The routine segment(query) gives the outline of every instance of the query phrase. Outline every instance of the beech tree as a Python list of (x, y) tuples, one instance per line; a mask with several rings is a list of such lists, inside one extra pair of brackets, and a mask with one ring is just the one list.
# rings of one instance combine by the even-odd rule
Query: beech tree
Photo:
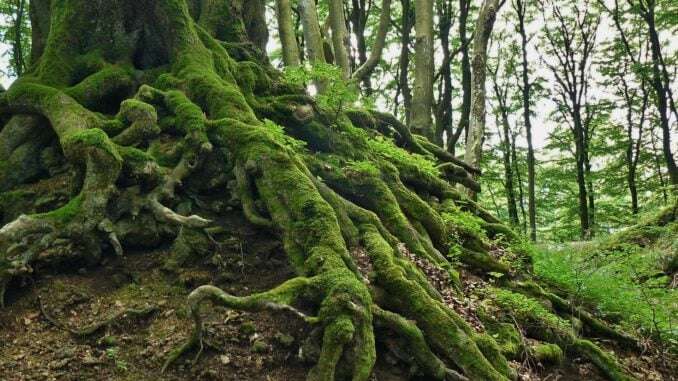
[(434, 133), (432, 118), (433, 94), (434, 61), (433, 42), (433, 0), (415, 0), (415, 31), (416, 35), (415, 52), (414, 89), (411, 110), (411, 127), (412, 131), (427, 137), (433, 141)]
[[(469, 130), (466, 143), (466, 149), (464, 159), (467, 164), (475, 167), (479, 167), (482, 154), (482, 148), (485, 131), (486, 107), (486, 92), (485, 87), (487, 55), (487, 48), (497, 14), (499, 10), (505, 2), (505, 0), (485, 0), (482, 5), (479, 12), (474, 33), (473, 46), (473, 53), (471, 62), (472, 72), (471, 108)], [(469, 196), (475, 197), (474, 191), (470, 191)]]

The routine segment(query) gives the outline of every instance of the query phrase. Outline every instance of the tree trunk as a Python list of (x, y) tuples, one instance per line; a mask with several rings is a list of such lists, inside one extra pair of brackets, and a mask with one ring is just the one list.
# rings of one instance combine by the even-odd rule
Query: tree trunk
[(524, 195), (523, 182), (519, 165), (517, 157), (516, 140), (516, 136), (519, 134), (513, 134), (511, 141), (512, 163), (518, 186), (518, 196), (519, 204), (521, 212), (522, 220), (522, 230), (523, 234), (527, 235), (528, 231), (527, 223), (528, 219), (526, 213), (524, 202)]
[(348, 45), (348, 35), (346, 27), (346, 23), (344, 13), (343, 0), (329, 0), (329, 15), (332, 32), (332, 43), (334, 52), (335, 64), (341, 68), (342, 76), (344, 80), (348, 80), (351, 76), (351, 69), (347, 47)]
[(662, 148), (666, 165), (668, 171), (670, 183), (674, 186), (678, 186), (678, 169), (672, 152), (671, 141), (671, 127), (669, 122), (668, 109), (667, 90), (664, 86), (661, 70), (661, 47), (657, 30), (655, 24), (655, 6), (654, 2), (648, 2), (647, 8), (643, 8), (641, 11), (644, 19), (647, 24), (652, 56), (652, 82), (655, 92), (655, 100), (662, 130)]
[(411, 112), (411, 129), (413, 133), (422, 135), (434, 141), (434, 130), (432, 122), (433, 90), (433, 74), (434, 70), (433, 51), (433, 0), (415, 0), (415, 31), (416, 35), (415, 50), (415, 73), (413, 98)]
[(537, 239), (536, 215), (535, 176), (535, 155), (533, 146), (531, 116), (531, 83), (529, 77), (529, 72), (527, 48), (528, 39), (525, 27), (525, 22), (527, 7), (525, 0), (516, 0), (513, 5), (518, 17), (518, 29), (521, 39), (522, 67), (521, 80), (522, 78), (522, 84), (521, 88), (522, 92), (523, 120), (525, 127), (527, 144), (528, 144), (527, 158), (528, 176), (528, 203), (529, 225), (530, 229), (529, 233), (530, 239), (535, 243)]
[(403, 103), (405, 110), (405, 117), (406, 125), (410, 125), (411, 119), (412, 99), (411, 90), (409, 84), (409, 74), (410, 52), (409, 47), (411, 40), (411, 29), (413, 25), (413, 11), (411, 3), (411, 0), (401, 0), (401, 6), (403, 10), (402, 19), (401, 50), (399, 64), (399, 79), (398, 83), (402, 93), (403, 99)]
[(452, 139), (453, 132), (452, 123), (452, 95), (451, 56), (449, 38), (450, 31), (452, 24), (452, 11), (450, 2), (445, 1), (443, 2), (438, 2), (439, 6), (438, 17), (439, 15), (438, 29), (440, 42), (442, 49), (442, 64), (439, 73), (440, 80), (439, 89), (439, 97), (435, 109), (435, 143), (443, 147), (444, 142), (443, 135), (447, 134), (448, 144)]
[(461, 83), (462, 89), (462, 102), (460, 118), (456, 131), (449, 139), (448, 144), (448, 151), (454, 155), (456, 150), (456, 145), (460, 138), (462, 133), (468, 135), (471, 107), (471, 69), (469, 47), (469, 42), (467, 35), (468, 18), (470, 5), (470, 0), (459, 0), (460, 15), (459, 18), (459, 35), (461, 47), (461, 67), (462, 79)]
[[(315, 1), (313, 0), (299, 0), (298, 4), (303, 27), (304, 39), (308, 60), (313, 65), (327, 63), (325, 53), (324, 42), (320, 28)], [(326, 85), (321, 81), (314, 81), (315, 85), (319, 93), (323, 93)]]
[(504, 185), (507, 202), (507, 207), (510, 224), (515, 227), (519, 226), (519, 222), (513, 177), (512, 152), (511, 133), (507, 113), (500, 105), (500, 110), (497, 116), (497, 126), (502, 126), (503, 132), (500, 136), (503, 157), (504, 173)]
[[(472, 85), (471, 112), (468, 139), (466, 143), (465, 162), (473, 167), (480, 168), (480, 163), (482, 155), (482, 147), (485, 130), (486, 108), (486, 95), (485, 88), (487, 53), (488, 42), (492, 32), (497, 13), (504, 2), (501, 0), (484, 0), (477, 19), (473, 44), (472, 73)], [(475, 198), (476, 194), (469, 189), (468, 194), (471, 198)]]
[(382, 9), (375, 42), (369, 57), (363, 61), (361, 57), (362, 65), (356, 69), (352, 76), (354, 80), (363, 80), (369, 95), (371, 88), (369, 77), (377, 66), (382, 57), (382, 53), (386, 43), (386, 38), (391, 22), (391, 0), (382, 0)]
[(589, 198), (587, 188), (586, 174), (587, 162), (586, 155), (585, 140), (581, 118), (580, 106), (575, 104), (573, 117), (574, 121), (574, 126), (573, 131), (575, 143), (576, 176), (577, 181), (579, 201), (580, 235), (581, 239), (588, 239), (591, 235), (591, 230), (589, 204)]
[(299, 49), (297, 44), (295, 28), (292, 17), (292, 10), (290, 0), (276, 0), (276, 13), (278, 21), (278, 28), (281, 45), (282, 46), (283, 60), (284, 66), (291, 67), (299, 66)]

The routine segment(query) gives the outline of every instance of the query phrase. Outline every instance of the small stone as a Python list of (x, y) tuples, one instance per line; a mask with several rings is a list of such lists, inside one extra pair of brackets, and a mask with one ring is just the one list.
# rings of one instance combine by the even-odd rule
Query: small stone
[(221, 355), (219, 358), (221, 363), (224, 365), (227, 365), (231, 363), (231, 358), (227, 355)]

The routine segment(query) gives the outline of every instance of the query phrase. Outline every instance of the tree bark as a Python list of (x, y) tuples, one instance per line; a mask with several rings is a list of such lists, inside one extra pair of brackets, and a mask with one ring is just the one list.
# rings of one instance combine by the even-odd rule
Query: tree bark
[(282, 46), (283, 60), (284, 66), (291, 67), (299, 66), (300, 62), (299, 57), (299, 49), (297, 44), (295, 28), (292, 17), (292, 10), (290, 0), (276, 0), (276, 11), (278, 22), (278, 28), (281, 45)]
[(462, 79), (461, 83), (462, 89), (462, 102), (460, 118), (455, 133), (449, 137), (448, 146), (448, 151), (454, 155), (456, 150), (456, 145), (460, 138), (462, 133), (468, 135), (471, 107), (471, 76), (472, 78), (470, 59), (469, 46), (470, 42), (467, 35), (468, 18), (471, 0), (459, 0), (459, 32), (461, 55), (461, 69)]
[(352, 77), (353, 80), (362, 80), (369, 85), (368, 77), (375, 69), (382, 57), (382, 53), (386, 43), (386, 36), (388, 32), (391, 20), (391, 0), (382, 0), (382, 8), (375, 42), (369, 57), (363, 62), (361, 66), (356, 69)]
[(433, 90), (434, 65), (433, 56), (433, 0), (415, 0), (415, 32), (416, 36), (415, 49), (415, 73), (413, 98), (411, 110), (411, 129), (413, 133), (422, 135), (434, 141), (434, 130), (432, 122)]
[(521, 78), (522, 82), (521, 90), (522, 92), (523, 117), (523, 122), (525, 126), (526, 138), (528, 146), (527, 155), (528, 181), (528, 204), (529, 226), (529, 237), (535, 243), (537, 239), (536, 214), (535, 177), (535, 156), (532, 136), (531, 109), (531, 95), (532, 85), (529, 78), (529, 65), (527, 49), (528, 40), (525, 26), (527, 7), (526, 0), (514, 0), (513, 7), (517, 14), (518, 22), (518, 30), (521, 40), (522, 66)]
[(332, 43), (334, 51), (335, 64), (341, 68), (342, 76), (344, 80), (348, 80), (351, 76), (351, 67), (347, 48), (348, 44), (348, 35), (344, 13), (343, 0), (329, 0), (329, 15), (332, 34)]
[(655, 3), (653, 0), (645, 1), (639, 0), (639, 5), (641, 9), (641, 14), (647, 25), (652, 57), (652, 82), (655, 92), (655, 103), (659, 115), (662, 132), (662, 148), (666, 165), (668, 171), (670, 183), (674, 186), (678, 186), (678, 168), (672, 152), (671, 141), (671, 127), (669, 121), (668, 108), (667, 89), (664, 84), (661, 69), (662, 65), (661, 60), (662, 55), (661, 50), (661, 46), (655, 22)]
[[(486, 108), (486, 94), (485, 90), (487, 51), (488, 44), (497, 14), (501, 6), (504, 4), (504, 0), (484, 0), (477, 19), (473, 44), (472, 73), (472, 85), (471, 112), (468, 139), (466, 143), (465, 162), (473, 167), (480, 168), (480, 164), (482, 155), (482, 147), (485, 130)], [(470, 198), (476, 198), (476, 194), (471, 190), (467, 191)]]
[(452, 86), (451, 65), (452, 55), (450, 51), (450, 47), (449, 36), (452, 25), (452, 16), (451, 1), (438, 1), (438, 33), (442, 50), (442, 63), (438, 75), (440, 79), (439, 86), (439, 95), (435, 110), (435, 143), (442, 147), (444, 143), (443, 134), (447, 135), (448, 145), (451, 140), (454, 132), (452, 126), (453, 122), (452, 95), (453, 90)]
[(409, 83), (410, 52), (409, 46), (411, 42), (411, 31), (413, 24), (413, 9), (411, 4), (411, 0), (401, 0), (401, 6), (403, 10), (402, 18), (401, 49), (399, 63), (399, 79), (398, 84), (403, 96), (403, 103), (405, 111), (405, 122), (408, 127), (411, 123), (412, 95)]

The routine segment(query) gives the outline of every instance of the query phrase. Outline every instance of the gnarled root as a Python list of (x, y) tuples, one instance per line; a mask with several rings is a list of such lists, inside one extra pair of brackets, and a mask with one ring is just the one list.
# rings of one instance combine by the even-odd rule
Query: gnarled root
[(82, 337), (91, 335), (103, 328), (111, 325), (122, 318), (140, 318), (148, 316), (158, 310), (158, 306), (149, 306), (142, 308), (128, 308), (114, 313), (104, 320), (79, 328), (72, 328), (61, 322), (51, 315), (46, 309), (41, 297), (38, 297), (38, 301), (42, 315), (48, 321), (55, 326), (68, 332), (75, 336)]
[(201, 303), (208, 300), (213, 303), (234, 309), (253, 312), (268, 310), (288, 313), (310, 323), (317, 323), (317, 318), (308, 316), (290, 305), (298, 296), (304, 293), (304, 289), (310, 287), (310, 281), (305, 278), (295, 278), (272, 290), (262, 293), (245, 297), (239, 297), (233, 296), (214, 286), (202, 286), (194, 290), (188, 297), (188, 303), (194, 325), (190, 338), (181, 346), (170, 352), (162, 368), (162, 373), (175, 361), (185, 353), (197, 346), (200, 348), (196, 361), (203, 349), (203, 324), (200, 309)]

